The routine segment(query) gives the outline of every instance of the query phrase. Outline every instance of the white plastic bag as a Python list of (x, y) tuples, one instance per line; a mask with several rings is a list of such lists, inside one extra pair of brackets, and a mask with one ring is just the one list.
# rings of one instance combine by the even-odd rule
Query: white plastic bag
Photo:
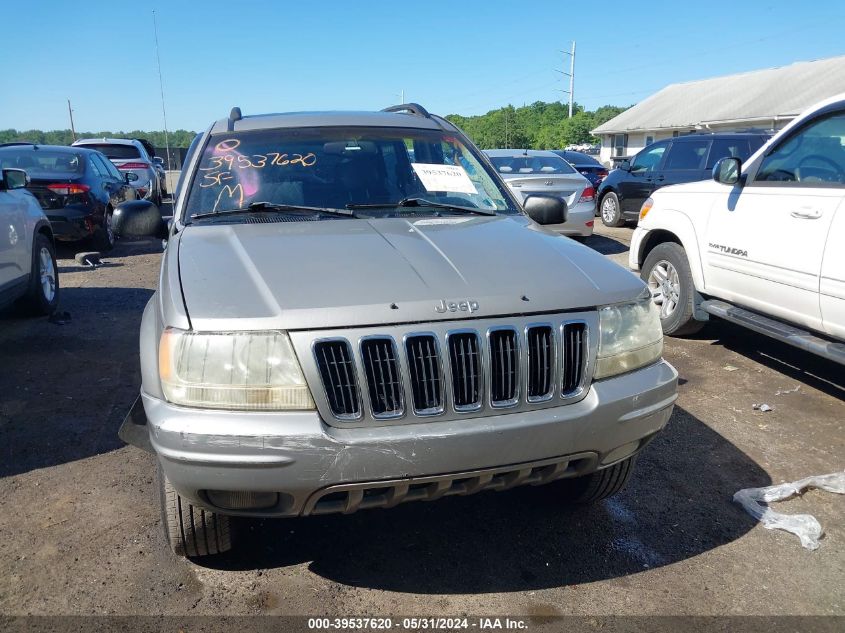
[(819, 539), (823, 533), (821, 525), (812, 515), (788, 515), (776, 512), (763, 503), (785, 500), (794, 495), (799, 495), (807, 488), (816, 488), (839, 494), (845, 494), (845, 471), (819, 476), (813, 476), (794, 482), (759, 488), (749, 488), (738, 491), (733, 498), (734, 502), (739, 503), (749, 514), (758, 519), (766, 529), (782, 529), (798, 536), (803, 547), (815, 551), (819, 546)]

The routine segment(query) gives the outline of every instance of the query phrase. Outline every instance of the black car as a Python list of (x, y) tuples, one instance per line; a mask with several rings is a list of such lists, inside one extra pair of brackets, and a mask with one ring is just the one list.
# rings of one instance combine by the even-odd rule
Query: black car
[(551, 150), (556, 154), (568, 162), (580, 173), (589, 180), (596, 190), (603, 180), (608, 174), (608, 169), (594, 157), (582, 152), (567, 150)]
[(0, 146), (0, 167), (24, 169), (29, 177), (27, 189), (35, 196), (51, 224), (55, 239), (65, 241), (89, 240), (95, 250), (106, 251), (113, 247), (115, 238), (111, 228), (111, 212), (121, 202), (136, 199), (135, 189), (128, 183), (133, 174), (124, 175), (100, 152), (79, 147), (26, 144)]
[(664, 186), (708, 179), (713, 166), (720, 158), (731, 156), (737, 157), (744, 161), (770, 138), (769, 134), (762, 132), (749, 133), (731, 133), (691, 134), (658, 141), (649, 145), (629, 160), (624, 161), (603, 180), (597, 191), (598, 209), (603, 223), (607, 226), (620, 226), (627, 221), (637, 221), (642, 203), (656, 190)]

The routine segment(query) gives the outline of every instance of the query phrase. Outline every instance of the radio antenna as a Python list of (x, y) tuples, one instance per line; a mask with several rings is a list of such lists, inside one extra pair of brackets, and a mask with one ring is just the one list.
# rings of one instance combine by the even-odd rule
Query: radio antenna
[(161, 102), (163, 117), (165, 138), (165, 142), (167, 158), (167, 168), (169, 172), (171, 169), (171, 161), (166, 113), (163, 85), (159, 51), (159, 44), (157, 30), (157, 23), (155, 10), (152, 10), (155, 42), (155, 47), (161, 98)]

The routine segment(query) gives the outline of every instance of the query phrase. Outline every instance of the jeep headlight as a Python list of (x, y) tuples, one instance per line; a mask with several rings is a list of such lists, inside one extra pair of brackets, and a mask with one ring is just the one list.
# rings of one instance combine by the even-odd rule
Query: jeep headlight
[(159, 351), (159, 372), (164, 394), (167, 400), (175, 404), (194, 407), (239, 410), (308, 410), (316, 407), (287, 333), (277, 331), (255, 332), (194, 332), (168, 328), (162, 334)]
[(599, 345), (594, 375), (595, 380), (631, 371), (656, 361), (662, 356), (663, 342), (663, 335), (658, 312), (647, 290), (647, 295), (632, 303), (606, 306), (599, 309), (599, 328), (600, 332)]

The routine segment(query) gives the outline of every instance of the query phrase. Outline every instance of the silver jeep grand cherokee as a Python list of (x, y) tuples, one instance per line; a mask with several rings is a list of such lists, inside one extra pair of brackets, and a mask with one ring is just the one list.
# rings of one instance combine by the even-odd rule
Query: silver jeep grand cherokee
[[(593, 502), (618, 492), (630, 476), (635, 456), (667, 423), (676, 397), (677, 373), (663, 360), (660, 322), (643, 282), (591, 249), (541, 228), (566, 220), (565, 202), (553, 197), (531, 196), (520, 206), (483, 155), (454, 125), (411, 103), (378, 112), (292, 113), (242, 117), (238, 108), (196, 138), (179, 185), (158, 289), (144, 311), (140, 337), (142, 392), (120, 431), (122, 438), (157, 455), (164, 525), (173, 551), (192, 558), (230, 549), (229, 516), (290, 517), (388, 507), (408, 501), (551, 482), (562, 501)], [(114, 230), (125, 235), (153, 235), (162, 230), (157, 207), (140, 200), (115, 211)]]

